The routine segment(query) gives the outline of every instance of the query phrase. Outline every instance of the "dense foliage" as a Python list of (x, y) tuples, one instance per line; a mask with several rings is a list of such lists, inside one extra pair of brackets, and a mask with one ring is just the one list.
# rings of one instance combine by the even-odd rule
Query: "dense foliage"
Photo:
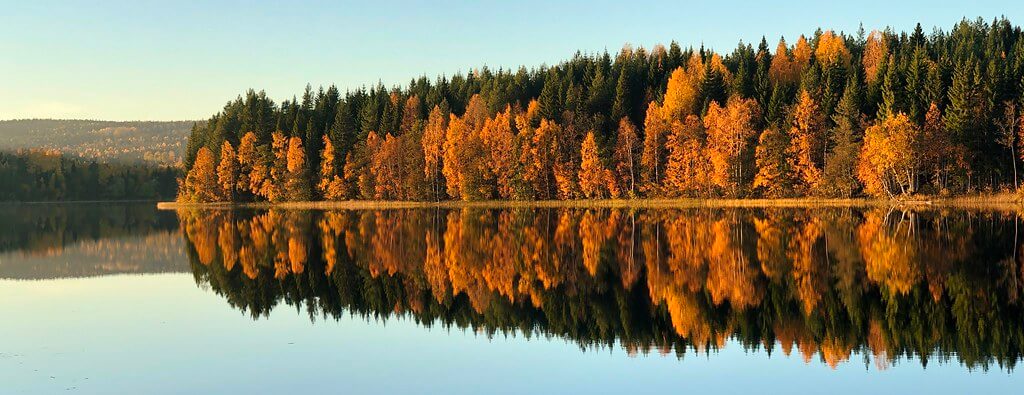
[(585, 346), (621, 346), (632, 352), (657, 350), (677, 354), (721, 348), (731, 338), (747, 349), (779, 350), (835, 365), (862, 359), (884, 369), (905, 358), (924, 364), (952, 359), (971, 367), (1014, 367), (1024, 351), (1024, 285), (1017, 213), (872, 209), (692, 209), (670, 210), (564, 209), (321, 211), (273, 210), (252, 212), (204, 210), (178, 212), (196, 282), (224, 296), (230, 304), (255, 317), (266, 316), (281, 303), (307, 310), (310, 317), (339, 318), (353, 313), (373, 320), (407, 316), (422, 324), (471, 329), (472, 333), (560, 337)]
[(94, 160), (85, 160), (67, 156), (53, 150), (22, 150), (15, 153), (0, 153), (0, 201), (60, 201), (169, 199), (175, 195), (178, 168), (141, 163), (99, 163)]
[(315, 91), (308, 86), (302, 97), (277, 104), (260, 92), (249, 91), (192, 131), (184, 159), (187, 173), (178, 194), (183, 201), (388, 199), (393, 200), (567, 199), (611, 197), (684, 197), (893, 196), (922, 193), (951, 194), (1017, 189), (1024, 48), (1021, 29), (1002, 18), (989, 23), (980, 20), (958, 22), (949, 33), (937, 29), (927, 35), (919, 25), (912, 32), (876, 31), (851, 35), (821, 30), (790, 43), (781, 38), (773, 51), (765, 38), (755, 47), (741, 42), (730, 54), (672, 45), (650, 49), (625, 47), (617, 54), (580, 54), (555, 66), (513, 70), (484, 68), (431, 81), (422, 76), (403, 87), (374, 86), (341, 93), (335, 86)]
[(127, 122), (83, 120), (24, 119), (0, 121), (0, 151), (15, 151), (23, 149), (35, 149), (54, 150), (72, 156), (106, 162), (145, 162), (158, 165), (180, 165), (183, 159), (186, 143), (193, 121), (131, 121)]

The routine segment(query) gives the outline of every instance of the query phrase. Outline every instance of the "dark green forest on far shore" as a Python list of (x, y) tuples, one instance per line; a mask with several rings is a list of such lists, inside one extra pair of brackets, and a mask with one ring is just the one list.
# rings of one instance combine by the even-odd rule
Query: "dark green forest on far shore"
[(0, 201), (17, 201), (21, 202), (52, 201), (129, 200), (160, 200), (172, 198), (175, 194), (179, 169), (175, 167), (150, 164), (139, 162), (100, 162), (72, 157), (53, 150), (19, 150), (15, 152), (0, 152)]

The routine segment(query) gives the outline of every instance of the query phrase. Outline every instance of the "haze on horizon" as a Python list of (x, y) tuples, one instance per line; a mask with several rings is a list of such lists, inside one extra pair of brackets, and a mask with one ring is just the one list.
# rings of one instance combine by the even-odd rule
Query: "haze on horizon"
[(547, 3), (540, 1), (465, 5), (454, 2), (377, 2), (368, 5), (309, 2), (300, 5), (222, 1), (188, 4), (118, 1), (89, 4), (70, 1), (4, 2), (5, 14), (0, 21), (0, 76), (0, 120), (31, 118), (64, 118), (118, 120), (168, 120), (205, 119), (246, 89), (264, 90), (277, 101), (300, 94), (305, 85), (337, 85), (342, 91), (383, 82), (386, 86), (399, 85), (424, 75), (431, 79), (484, 66), (505, 69), (554, 64), (578, 52), (616, 52), (626, 43), (647, 47), (676, 40), (684, 47), (702, 45), (727, 54), (740, 41), (757, 44), (764, 35), (773, 47), (779, 36), (790, 38), (812, 33), (818, 27), (854, 34), (861, 23), (867, 31), (891, 27), (897, 31), (910, 31), (919, 21), (928, 33), (935, 27), (948, 30), (961, 19), (1006, 17), (1016, 24), (1024, 21), (1024, 4), (1006, 1), (862, 1), (841, 3), (777, 4), (738, 1), (682, 4), (666, 1), (620, 3), (614, 1)]

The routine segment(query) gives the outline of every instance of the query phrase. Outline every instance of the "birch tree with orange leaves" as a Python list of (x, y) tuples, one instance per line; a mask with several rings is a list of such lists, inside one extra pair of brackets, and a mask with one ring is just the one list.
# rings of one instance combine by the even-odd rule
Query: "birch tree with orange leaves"
[(617, 131), (616, 142), (613, 158), (615, 163), (615, 171), (617, 175), (619, 188), (630, 197), (636, 197), (637, 191), (636, 187), (640, 157), (639, 152), (640, 145), (636, 127), (629, 121), (628, 117), (623, 117), (620, 121)]
[(732, 97), (724, 108), (713, 102), (704, 118), (704, 122), (708, 135), (707, 152), (712, 164), (712, 182), (720, 188), (723, 194), (734, 197), (742, 196), (745, 192), (747, 177), (751, 176), (750, 170), (744, 168), (744, 159), (748, 154), (751, 144), (751, 140), (756, 134), (754, 123), (760, 114), (757, 104), (754, 100)]
[(712, 165), (706, 154), (706, 135), (703, 123), (694, 115), (689, 115), (682, 121), (673, 122), (671, 126), (671, 132), (666, 141), (668, 156), (663, 183), (663, 193), (669, 196), (707, 197), (713, 194), (713, 185), (711, 181)]
[(800, 183), (799, 194), (809, 194), (816, 189), (821, 180), (825, 157), (825, 120), (819, 106), (806, 90), (801, 90), (797, 104), (792, 111), (792, 125), (789, 133), (791, 140), (791, 155), (794, 160), (793, 168)]
[(439, 106), (434, 106), (429, 115), (425, 126), (422, 141), (421, 141), (425, 164), (424, 171), (426, 182), (430, 189), (429, 197), (432, 199), (440, 199), (445, 196), (444, 188), (445, 190), (444, 178), (442, 172), (442, 167), (443, 148), (445, 140), (445, 134), (447, 130), (449, 117), (442, 110)]
[(898, 194), (904, 195), (916, 192), (918, 181), (918, 172), (921, 160), (919, 147), (921, 135), (920, 128), (904, 114), (899, 113), (894, 116), (881, 120), (866, 129), (857, 175), (863, 184), (867, 193), (879, 197), (893, 197)]
[(649, 195), (656, 195), (659, 191), (664, 173), (664, 168), (667, 157), (665, 150), (665, 137), (669, 130), (669, 122), (665, 119), (663, 108), (652, 101), (648, 107), (644, 124), (644, 137), (640, 166), (641, 170), (642, 190)]
[(618, 196), (618, 190), (611, 172), (602, 165), (600, 159), (594, 133), (588, 132), (580, 150), (581, 160), (580, 168), (578, 176), (580, 188), (584, 197), (589, 198), (599, 198), (608, 197), (609, 195)]

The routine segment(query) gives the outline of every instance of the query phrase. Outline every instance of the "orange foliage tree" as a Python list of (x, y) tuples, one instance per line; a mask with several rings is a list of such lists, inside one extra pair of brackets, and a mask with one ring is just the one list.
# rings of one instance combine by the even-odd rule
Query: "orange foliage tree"
[(791, 140), (791, 155), (794, 161), (793, 167), (801, 186), (800, 193), (809, 193), (815, 190), (820, 182), (824, 166), (825, 150), (825, 122), (824, 117), (818, 105), (806, 90), (802, 90), (796, 106), (792, 111), (792, 126), (790, 132)]
[(663, 108), (658, 106), (655, 102), (651, 102), (648, 107), (644, 124), (644, 138), (641, 157), (641, 170), (642, 190), (649, 195), (657, 194), (664, 175), (664, 168), (667, 157), (665, 150), (665, 137), (669, 130), (669, 122), (664, 116)]
[(424, 174), (426, 178), (426, 182), (430, 189), (429, 195), (433, 199), (441, 199), (444, 195), (444, 186), (442, 168), (443, 147), (445, 139), (445, 134), (448, 127), (448, 116), (443, 112), (439, 106), (435, 106), (431, 111), (428, 117), (424, 130), (422, 141), (421, 141), (424, 159)]
[(706, 154), (706, 135), (703, 123), (694, 115), (689, 115), (682, 121), (674, 121), (671, 126), (671, 132), (666, 141), (668, 156), (663, 183), (663, 193), (672, 196), (708, 196), (712, 194), (712, 184), (711, 180), (712, 166)]
[(323, 135), (323, 149), (321, 153), (320, 169), (319, 174), (319, 181), (316, 188), (323, 198), (327, 200), (339, 200), (345, 197), (344, 183), (342, 178), (338, 174), (337, 162), (333, 143), (327, 135)]
[(916, 191), (919, 169), (921, 160), (920, 149), (921, 130), (905, 114), (899, 113), (875, 123), (866, 129), (857, 175), (864, 185), (866, 192), (874, 196), (885, 197), (892, 197), (897, 194), (908, 194)]
[(868, 84), (872, 84), (877, 81), (880, 67), (888, 56), (888, 49), (887, 42), (883, 34), (876, 30), (868, 35), (863, 52), (862, 59), (865, 80)]
[(623, 117), (620, 121), (617, 131), (616, 142), (613, 158), (616, 164), (615, 171), (617, 175), (619, 189), (631, 197), (636, 197), (636, 179), (638, 174), (639, 160), (640, 155), (637, 148), (640, 148), (639, 139), (636, 128), (629, 120), (628, 117)]
[(254, 133), (248, 132), (241, 138), (237, 152), (237, 159), (239, 166), (239, 177), (237, 181), (238, 189), (247, 191), (254, 195), (258, 194), (261, 186), (267, 176), (267, 168), (264, 157), (260, 149), (257, 145), (257, 138)]
[(845, 44), (845, 40), (842, 36), (834, 34), (831, 30), (827, 30), (818, 38), (818, 42), (815, 49), (815, 54), (816, 60), (826, 66), (837, 65), (848, 66), (849, 64), (851, 55)]
[(618, 186), (614, 183), (614, 178), (610, 170), (606, 169), (601, 163), (596, 142), (594, 132), (588, 132), (580, 150), (581, 159), (579, 172), (578, 176), (580, 189), (584, 197), (589, 198), (600, 198), (609, 196), (609, 195), (617, 197), (619, 194)]
[(288, 145), (286, 165), (287, 170), (286, 181), (286, 189), (288, 198), (294, 201), (306, 201), (312, 199), (308, 178), (309, 176), (308, 163), (305, 156), (305, 152), (301, 138), (297, 137), (291, 137), (288, 141)]
[(711, 104), (704, 119), (704, 124), (707, 129), (708, 137), (707, 150), (712, 166), (712, 182), (718, 186), (727, 196), (742, 196), (745, 191), (746, 180), (750, 175), (744, 168), (744, 159), (749, 153), (751, 139), (755, 136), (754, 123), (759, 115), (759, 109), (755, 100), (732, 97), (724, 108), (715, 103)]
[(229, 201), (234, 201), (238, 178), (238, 166), (236, 154), (230, 142), (226, 141), (221, 145), (220, 157), (220, 161), (217, 168), (217, 175), (222, 197)]
[(219, 193), (220, 187), (215, 168), (215, 160), (211, 151), (207, 147), (202, 147), (198, 152), (194, 163), (192, 169), (188, 172), (184, 181), (183, 196), (179, 196), (179, 200), (190, 202), (213, 202), (218, 201), (222, 198)]

